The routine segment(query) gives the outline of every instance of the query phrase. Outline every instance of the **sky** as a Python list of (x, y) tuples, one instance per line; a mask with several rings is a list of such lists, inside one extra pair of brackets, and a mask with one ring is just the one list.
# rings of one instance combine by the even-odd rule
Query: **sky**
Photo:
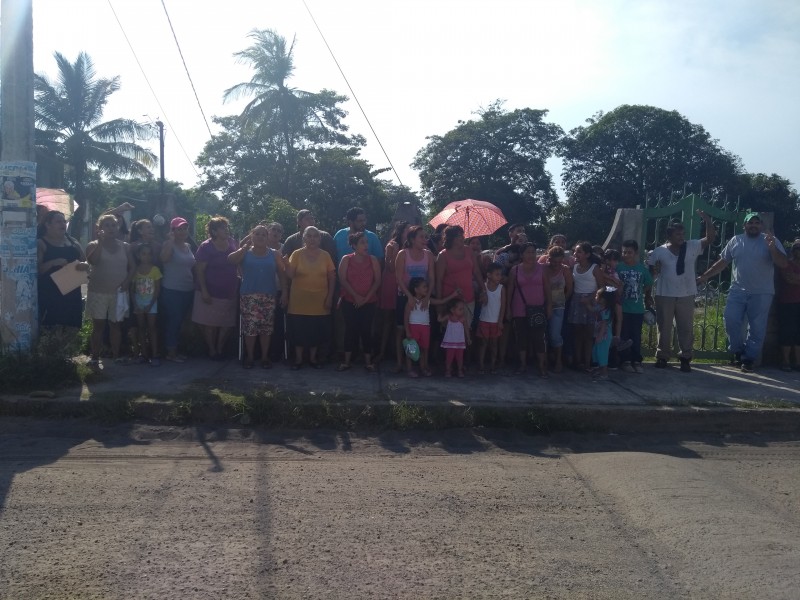
[[(73, 61), (80, 50), (90, 54), (99, 77), (120, 76), (121, 86), (107, 106), (105, 119), (120, 117), (165, 122), (165, 176), (190, 188), (198, 183), (199, 170), (192, 164), (209, 138), (208, 126), (216, 133), (211, 117), (238, 114), (246, 101), (223, 103), (223, 91), (253, 76), (249, 67), (235, 63), (234, 53), (250, 45), (249, 31), (270, 28), (295, 42), (293, 87), (313, 92), (328, 88), (353, 98), (306, 7), (323, 33), (385, 150), (387, 159), (355, 101), (345, 103), (350, 130), (368, 139), (361, 156), (378, 168), (396, 167), (387, 177), (418, 191), (420, 180), (410, 164), (430, 135), (442, 135), (499, 98), (508, 110), (526, 107), (550, 111), (546, 119), (569, 131), (599, 111), (607, 112), (623, 104), (646, 104), (680, 112), (693, 123), (700, 124), (727, 150), (740, 157), (747, 172), (778, 173), (800, 188), (800, 1), (787, 0), (307, 0), (69, 0), (34, 0), (34, 70), (55, 77), (54, 50)], [(167, 10), (199, 100), (199, 107), (163, 8)], [(548, 165), (560, 189), (560, 162), (552, 159)], [(156, 140), (142, 143), (158, 150)]]

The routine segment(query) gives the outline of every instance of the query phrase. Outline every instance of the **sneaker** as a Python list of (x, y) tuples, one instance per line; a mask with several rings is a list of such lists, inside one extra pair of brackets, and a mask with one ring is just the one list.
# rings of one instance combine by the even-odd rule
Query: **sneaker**
[(680, 361), (680, 371), (683, 372), (691, 372), (692, 370), (690, 363), (690, 359), (681, 358)]
[(657, 359), (655, 364), (654, 367), (657, 368), (662, 369), (667, 368), (668, 364), (666, 359)]
[(733, 366), (737, 367), (741, 367), (742, 363), (741, 353), (740, 352), (736, 352), (732, 357), (730, 360), (730, 365)]
[(635, 372), (635, 366), (628, 362), (624, 362), (626, 363), (622, 363), (621, 368), (622, 371), (627, 373), (631, 373)]
[(747, 360), (743, 360), (740, 367), (742, 372), (747, 373), (751, 373), (754, 371), (753, 362)]
[(632, 368), (635, 373), (639, 374), (643, 374), (644, 372), (643, 366), (640, 362), (636, 362), (632, 364)]

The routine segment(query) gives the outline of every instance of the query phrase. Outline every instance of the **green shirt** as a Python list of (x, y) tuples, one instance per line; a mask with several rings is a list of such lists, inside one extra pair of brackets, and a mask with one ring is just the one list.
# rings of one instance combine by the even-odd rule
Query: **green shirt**
[(623, 313), (643, 314), (645, 312), (644, 297), (644, 288), (652, 286), (653, 280), (649, 270), (643, 265), (640, 262), (629, 266), (623, 262), (619, 262), (616, 269), (619, 277), (622, 282), (622, 307)]

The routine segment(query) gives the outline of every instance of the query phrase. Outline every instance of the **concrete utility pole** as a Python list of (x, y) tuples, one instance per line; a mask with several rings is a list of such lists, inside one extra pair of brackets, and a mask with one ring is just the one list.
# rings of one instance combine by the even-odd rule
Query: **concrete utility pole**
[(2, 147), (0, 151), (0, 178), (3, 186), (0, 198), (0, 346), (29, 351), (36, 338), (38, 321), (35, 186), (36, 171), (34, 137), (33, 35), (32, 0), (2, 0), (0, 7), (0, 128), (2, 135)]

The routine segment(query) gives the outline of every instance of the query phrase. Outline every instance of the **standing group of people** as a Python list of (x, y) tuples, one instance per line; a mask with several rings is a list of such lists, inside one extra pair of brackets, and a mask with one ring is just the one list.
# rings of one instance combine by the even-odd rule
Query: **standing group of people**
[[(697, 286), (734, 264), (724, 317), (732, 354), (745, 372), (752, 370), (761, 350), (774, 289), (773, 266), (780, 267), (779, 308), (784, 369), (800, 363), (800, 241), (793, 243), (791, 258), (771, 233), (762, 233), (760, 215), (752, 212), (745, 217), (745, 232), (729, 240), (716, 263), (698, 277), (695, 272), (696, 260), (715, 239), (716, 232), (709, 216), (700, 212), (707, 229), (703, 239), (687, 240), (681, 222), (669, 224), (666, 243), (652, 251), (643, 264), (636, 240), (623, 241), (621, 252), (580, 242), (569, 251), (565, 236), (553, 236), (545, 253), (538, 253), (521, 224), (509, 227), (509, 244), (493, 252), (482, 250), (479, 239), (466, 240), (462, 227), (450, 226), (429, 237), (424, 228), (399, 221), (385, 249), (375, 234), (366, 228), (366, 212), (357, 206), (346, 213), (347, 226), (332, 235), (318, 229), (311, 211), (297, 212), (298, 231), (283, 241), (282, 225), (262, 222), (237, 243), (225, 218), (213, 217), (206, 226), (208, 238), (195, 248), (190, 242), (187, 221), (179, 216), (171, 221), (167, 239), (159, 243), (150, 220), (135, 221), (126, 240), (118, 216), (106, 213), (97, 221), (96, 238), (84, 251), (66, 232), (65, 215), (53, 210), (43, 217), (39, 242), (39, 300), (42, 326), (80, 327), (82, 306), (79, 289), (62, 297), (49, 275), (73, 261), (90, 274), (84, 315), (92, 321), (91, 364), (99, 364), (103, 346), (108, 342), (113, 360), (123, 362), (121, 325), (129, 318), (136, 335), (135, 358), (158, 367), (163, 343), (165, 359), (181, 363), (187, 358), (178, 352), (183, 324), (188, 315), (200, 329), (209, 359), (222, 359), (238, 319), (244, 344), (243, 366), (268, 368), (285, 352), (292, 369), (319, 368), (342, 347), (337, 371), (350, 370), (359, 354), (369, 372), (394, 350), (395, 370), (415, 377), (432, 375), (433, 356), (437, 356), (447, 376), (464, 376), (466, 362), (473, 358), (478, 373), (496, 373), (513, 350), (519, 375), (533, 367), (541, 378), (571, 365), (605, 381), (609, 365), (642, 374), (641, 333), (647, 311), (655, 312), (659, 335), (655, 368), (666, 368), (672, 356), (673, 326), (677, 332), (681, 372), (691, 372)], [(406, 357), (404, 341), (413, 340), (420, 353), (416, 362)]]

